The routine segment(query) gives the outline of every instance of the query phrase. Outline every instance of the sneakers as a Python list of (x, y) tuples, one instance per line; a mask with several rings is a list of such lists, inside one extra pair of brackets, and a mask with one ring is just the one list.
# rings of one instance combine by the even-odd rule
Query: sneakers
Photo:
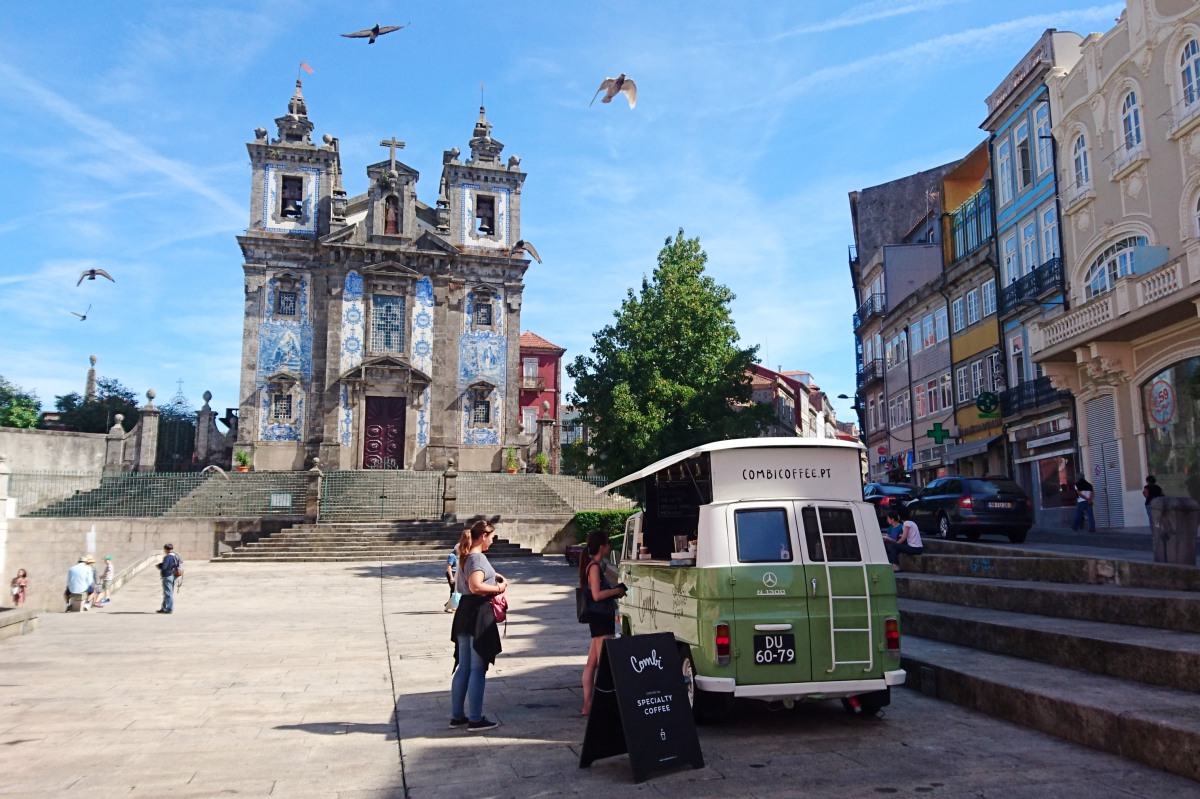
[(478, 721), (469, 721), (467, 724), (467, 732), (479, 732), (491, 730), (500, 726), (500, 722), (492, 721), (485, 716)]
[(461, 717), (452, 717), (449, 724), (449, 728), (452, 729), (460, 728), (468, 725), (469, 721), (465, 715)]

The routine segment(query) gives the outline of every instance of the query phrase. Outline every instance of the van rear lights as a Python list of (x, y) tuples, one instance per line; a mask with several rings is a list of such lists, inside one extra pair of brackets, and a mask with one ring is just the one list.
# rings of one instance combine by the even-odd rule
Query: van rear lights
[(718, 623), (715, 628), (716, 660), (718, 665), (728, 665), (731, 659), (730, 652), (730, 633), (728, 623)]
[(900, 654), (900, 636), (898, 622), (895, 618), (887, 618), (885, 621), (885, 636), (886, 650), (888, 655), (899, 658)]
[(961, 509), (973, 509), (973, 504), (972, 497), (969, 495), (965, 495), (960, 498), (957, 506)]

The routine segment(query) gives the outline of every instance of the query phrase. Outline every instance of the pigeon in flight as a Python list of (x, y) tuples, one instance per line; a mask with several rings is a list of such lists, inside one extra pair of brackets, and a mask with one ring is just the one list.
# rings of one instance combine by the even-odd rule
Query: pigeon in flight
[(512, 249), (511, 256), (515, 256), (519, 253), (526, 253), (540, 264), (542, 263), (542, 259), (532, 244), (520, 239)]
[(77, 282), (77, 286), (81, 284), (84, 279), (94, 280), (99, 276), (106, 278), (115, 283), (115, 279), (110, 276), (104, 269), (89, 269), (83, 271)]
[(90, 303), (88, 307), (82, 315), (78, 313), (73, 311), (71, 311), (72, 314), (77, 316), (82, 321), (86, 320), (88, 314), (90, 311), (91, 305)]
[(371, 28), (341, 35), (347, 38), (369, 38), (368, 44), (373, 44), (379, 36), (407, 27), (407, 25), (397, 25), (381, 26), (377, 24)]
[(619, 93), (625, 93), (631, 109), (635, 108), (637, 97), (637, 90), (636, 85), (632, 79), (626, 77), (625, 73), (621, 73), (617, 78), (607, 77), (600, 85), (589, 106), (593, 104), (600, 92), (606, 92), (600, 102), (609, 103)]

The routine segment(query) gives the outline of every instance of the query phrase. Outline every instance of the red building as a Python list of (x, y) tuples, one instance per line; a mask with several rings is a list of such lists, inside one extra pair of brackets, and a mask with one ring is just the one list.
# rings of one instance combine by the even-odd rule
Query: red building
[(561, 409), (561, 362), (566, 350), (529, 331), (525, 331), (520, 335), (519, 346), (521, 365), (521, 379), (519, 400), (523, 433), (532, 439), (529, 453), (545, 452), (550, 462), (550, 472), (559, 472), (561, 442), (558, 421)]

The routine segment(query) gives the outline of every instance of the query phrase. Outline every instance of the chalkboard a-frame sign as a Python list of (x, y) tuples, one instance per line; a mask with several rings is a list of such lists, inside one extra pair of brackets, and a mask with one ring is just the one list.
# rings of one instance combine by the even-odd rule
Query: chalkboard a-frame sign
[(675, 638), (670, 634), (660, 633), (607, 639), (604, 644), (596, 677), (595, 690), (580, 757), (580, 768), (589, 766), (596, 760), (628, 752), (635, 783), (641, 783), (656, 772), (673, 770), (689, 765), (697, 769), (705, 766), (683, 678)]

